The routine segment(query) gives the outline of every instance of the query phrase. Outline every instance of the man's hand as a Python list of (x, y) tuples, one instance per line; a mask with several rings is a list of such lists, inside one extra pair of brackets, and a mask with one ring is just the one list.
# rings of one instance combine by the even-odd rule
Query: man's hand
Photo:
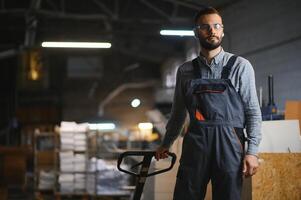
[(164, 159), (168, 157), (168, 156), (167, 152), (168, 154), (168, 149), (164, 147), (158, 147), (156, 151), (155, 157), (157, 161), (160, 159)]
[(254, 155), (245, 155), (243, 169), (243, 174), (245, 177), (249, 177), (254, 175), (254, 173), (255, 175), (259, 166), (258, 158)]

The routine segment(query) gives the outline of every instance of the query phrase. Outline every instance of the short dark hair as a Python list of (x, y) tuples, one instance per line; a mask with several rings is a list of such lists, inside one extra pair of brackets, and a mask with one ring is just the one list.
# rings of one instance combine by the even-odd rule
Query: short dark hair
[(210, 6), (206, 7), (203, 7), (201, 10), (200, 9), (196, 15), (195, 14), (194, 21), (195, 25), (197, 25), (197, 23), (200, 17), (204, 16), (202, 15), (216, 14), (220, 16), (221, 17), (220, 13), (214, 8)]

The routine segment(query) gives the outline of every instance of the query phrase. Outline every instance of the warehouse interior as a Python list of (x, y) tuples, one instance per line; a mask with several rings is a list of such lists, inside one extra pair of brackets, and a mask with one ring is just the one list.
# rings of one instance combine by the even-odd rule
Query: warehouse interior
[[(171, 36), (161, 35), (160, 31), (165, 29), (184, 30), (192, 30), (194, 17), (197, 11), (208, 5), (215, 7), (222, 14), (225, 34), (222, 45), (224, 50), (246, 58), (251, 62), (255, 72), (257, 93), (263, 117), (261, 146), (259, 155), (260, 169), (257, 175), (245, 180), (242, 199), (281, 199), (297, 200), (301, 199), (301, 70), (301, 24), (301, 2), (297, 0), (280, 1), (276, 0), (259, 1), (235, 0), (91, 0), (84, 1), (74, 0), (0, 0), (0, 7), (0, 83), (1, 92), (0, 105), (0, 199), (18, 200), (37, 199), (85, 199), (122, 200), (131, 199), (135, 190), (135, 177), (118, 171), (117, 166), (118, 157), (125, 151), (154, 151), (160, 144), (165, 133), (165, 126), (170, 116), (176, 79), (176, 71), (181, 64), (198, 56), (200, 48), (196, 39), (192, 36)], [(171, 171), (147, 178), (141, 199), (146, 200), (168, 200), (172, 198), (183, 138), (179, 136), (170, 151), (177, 155), (177, 161)], [(42, 43), (47, 41), (72, 42), (110, 42), (110, 48), (99, 49), (93, 48), (43, 48)], [(152, 170), (168, 167), (172, 159), (157, 162), (154, 160), (150, 163)], [(142, 156), (135, 156), (122, 163), (123, 167), (130, 168), (131, 164), (139, 163)], [(206, 200), (212, 199), (208, 185)], [(271, 89), (268, 83), (273, 83)]]

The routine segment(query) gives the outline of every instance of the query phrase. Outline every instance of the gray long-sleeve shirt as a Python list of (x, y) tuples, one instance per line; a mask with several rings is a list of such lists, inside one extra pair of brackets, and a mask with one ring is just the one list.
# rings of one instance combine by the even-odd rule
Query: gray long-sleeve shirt
[[(245, 112), (246, 122), (246, 129), (248, 140), (248, 147), (246, 153), (247, 154), (257, 155), (258, 151), (258, 147), (261, 139), (261, 113), (257, 97), (255, 82), (255, 77), (253, 68), (249, 61), (241, 57), (238, 57), (235, 62), (231, 70), (229, 77), (233, 85), (242, 98)], [(166, 127), (166, 133), (162, 145), (164, 147), (169, 148), (182, 131), (183, 125), (187, 114), (187, 110), (184, 101), (183, 89), (185, 81), (194, 77), (193, 70), (192, 61), (188, 61), (180, 66), (177, 71), (176, 84), (172, 108), (171, 115)], [(233, 54), (221, 50), (219, 54), (215, 56), (209, 65), (203, 56), (199, 56), (198, 60), (202, 75), (202, 78), (211, 79), (217, 79), (221, 78), (221, 73), (223, 66), (225, 66), (229, 59)]]

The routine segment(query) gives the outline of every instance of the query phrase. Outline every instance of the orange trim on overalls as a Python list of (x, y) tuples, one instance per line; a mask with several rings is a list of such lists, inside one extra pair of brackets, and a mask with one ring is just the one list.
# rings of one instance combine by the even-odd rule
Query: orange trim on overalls
[(202, 90), (202, 92), (213, 93), (222, 93), (225, 91), (217, 90)]
[(203, 115), (198, 111), (200, 110), (196, 110), (195, 116), (197, 120), (202, 121), (206, 120), (205, 119)]

